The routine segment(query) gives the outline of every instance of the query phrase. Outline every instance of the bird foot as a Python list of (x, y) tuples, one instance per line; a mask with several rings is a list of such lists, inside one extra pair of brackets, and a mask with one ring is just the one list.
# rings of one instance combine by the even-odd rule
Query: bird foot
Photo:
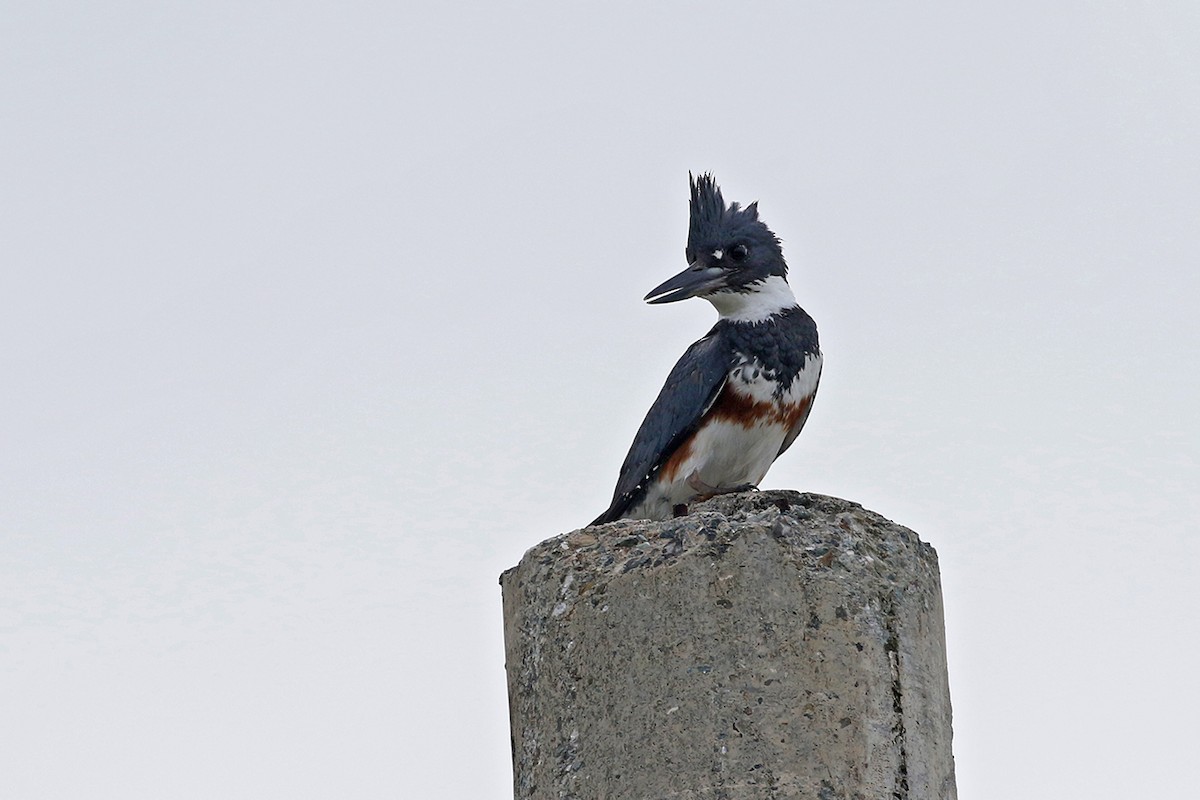
[(697, 502), (707, 500), (719, 495), (752, 491), (759, 491), (757, 485), (749, 483), (739, 485), (732, 487), (714, 487), (703, 482), (696, 471), (693, 471), (686, 480), (687, 485), (698, 493), (698, 496), (693, 500)]

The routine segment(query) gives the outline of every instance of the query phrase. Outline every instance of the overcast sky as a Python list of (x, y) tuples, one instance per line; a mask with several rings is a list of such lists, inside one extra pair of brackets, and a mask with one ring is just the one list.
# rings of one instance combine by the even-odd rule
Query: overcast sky
[(6, 2), (0, 10), (0, 712), (0, 794), (7, 798), (510, 798), (511, 786), (498, 576), (536, 542), (585, 523), (606, 507), (626, 448), (672, 363), (716, 318), (703, 301), (651, 308), (641, 296), (684, 266), (688, 171), (713, 170), (728, 199), (759, 201), (762, 217), (783, 239), (796, 295), (819, 324), (826, 370), (808, 427), (763, 483), (848, 497), (919, 532), (941, 555), (960, 796), (980, 800), (1193, 796), (1200, 692), (1200, 500), (1200, 5), (1179, 3), (348, 3)]

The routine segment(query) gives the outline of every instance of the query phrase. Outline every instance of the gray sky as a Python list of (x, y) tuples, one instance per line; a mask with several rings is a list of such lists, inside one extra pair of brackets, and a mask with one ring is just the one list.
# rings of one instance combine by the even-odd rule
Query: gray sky
[(0, 472), (0, 793), (7, 798), (511, 797), (498, 576), (537, 541), (583, 524), (606, 507), (624, 450), (672, 363), (715, 319), (705, 302), (650, 308), (641, 295), (683, 266), (687, 171), (713, 170), (730, 200), (759, 200), (762, 217), (784, 240), (797, 296), (819, 323), (826, 362), (821, 392), (805, 432), (764, 483), (849, 497), (917, 531), (938, 549), (943, 569), (960, 794), (971, 799), (1181, 797), (1194, 793), (1200, 562), (1200, 368), (1200, 5), (1181, 3), (811, 4), (282, 4), (8, 3), (0, 13)]

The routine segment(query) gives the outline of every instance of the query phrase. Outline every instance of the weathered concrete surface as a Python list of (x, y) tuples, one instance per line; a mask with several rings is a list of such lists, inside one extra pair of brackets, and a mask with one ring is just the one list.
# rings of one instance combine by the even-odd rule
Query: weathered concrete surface
[(721, 497), (695, 507), (690, 516), (659, 523), (623, 521), (564, 534), (530, 549), (519, 565), (501, 575), (516, 798), (597, 799), (901, 798), (944, 800), (956, 797), (940, 583), (936, 555), (916, 534), (850, 502), (818, 495), (771, 491)]

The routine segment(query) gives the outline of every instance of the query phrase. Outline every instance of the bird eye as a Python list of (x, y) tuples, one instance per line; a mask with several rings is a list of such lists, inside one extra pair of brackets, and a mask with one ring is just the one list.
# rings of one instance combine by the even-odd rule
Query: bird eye
[(730, 257), (736, 262), (744, 261), (748, 255), (748, 247), (743, 244), (736, 244), (730, 251)]

